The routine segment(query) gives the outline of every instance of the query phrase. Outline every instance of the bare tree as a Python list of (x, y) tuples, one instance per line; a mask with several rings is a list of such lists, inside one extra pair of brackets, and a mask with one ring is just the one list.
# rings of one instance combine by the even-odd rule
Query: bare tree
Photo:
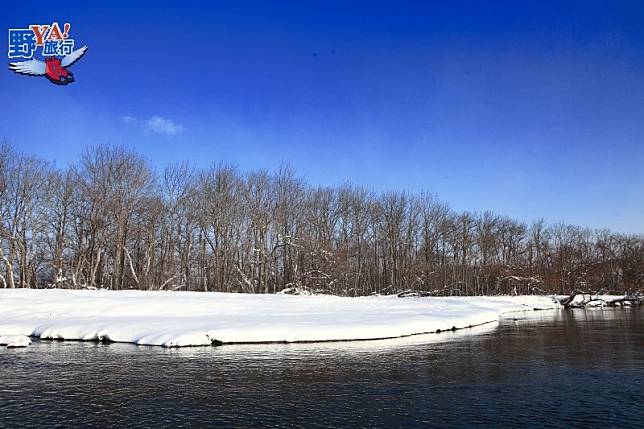
[(174, 164), (156, 173), (139, 153), (119, 146), (88, 147), (76, 164), (61, 169), (35, 157), (21, 153), (7, 143), (0, 143), (0, 287), (84, 287), (158, 289), (270, 293), (289, 288), (354, 296), (375, 293), (398, 293), (409, 290), (436, 295), (533, 293), (605, 290), (640, 296), (644, 285), (644, 237), (561, 224), (547, 225), (542, 219), (530, 224), (492, 213), (455, 212), (431, 193), (375, 192), (348, 183), (339, 187), (311, 187), (286, 165), (273, 172), (262, 171), (245, 173), (223, 163), (204, 169), (194, 169), (185, 164)]

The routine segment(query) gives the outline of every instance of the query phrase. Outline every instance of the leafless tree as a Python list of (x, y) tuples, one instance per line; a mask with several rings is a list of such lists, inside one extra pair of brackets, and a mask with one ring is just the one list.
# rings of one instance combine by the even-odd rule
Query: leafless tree
[(635, 296), (644, 288), (644, 237), (558, 224), (548, 225), (541, 219), (530, 224), (490, 212), (455, 212), (433, 194), (392, 191), (379, 193), (349, 183), (338, 187), (311, 187), (287, 165), (272, 171), (243, 172), (222, 163), (198, 170), (184, 164), (174, 164), (156, 173), (141, 155), (123, 147), (106, 145), (87, 148), (77, 163), (61, 168), (19, 151), (7, 143), (0, 143), (0, 287), (127, 288), (272, 293), (288, 288), (354, 296), (375, 293), (397, 293), (410, 290), (435, 295), (534, 293), (602, 290), (628, 292)]

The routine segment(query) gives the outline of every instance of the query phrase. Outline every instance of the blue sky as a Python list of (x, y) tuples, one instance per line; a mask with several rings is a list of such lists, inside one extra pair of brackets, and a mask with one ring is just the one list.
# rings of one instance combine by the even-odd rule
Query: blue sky
[[(494, 211), (528, 221), (538, 218), (629, 232), (644, 233), (644, 4), (636, 2), (353, 2), (136, 2), (30, 2), (4, 4), (0, 20), (4, 29), (56, 22), (71, 22), (71, 38), (90, 47), (86, 56), (72, 67), (77, 82), (61, 88), (42, 78), (21, 77), (7, 70), (0, 74), (0, 98), (5, 108), (0, 118), (0, 135), (20, 148), (63, 165), (76, 159), (86, 145), (114, 142), (138, 149), (157, 167), (181, 159), (202, 167), (221, 161), (236, 164), (241, 170), (272, 169), (287, 161), (312, 184), (332, 185), (350, 181), (376, 189), (430, 190), (459, 210)], [(1, 42), (7, 46), (7, 30)]]

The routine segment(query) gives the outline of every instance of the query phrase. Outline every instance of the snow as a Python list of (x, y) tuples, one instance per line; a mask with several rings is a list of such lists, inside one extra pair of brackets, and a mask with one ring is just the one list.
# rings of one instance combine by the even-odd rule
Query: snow
[(0, 334), (0, 345), (6, 345), (7, 348), (16, 348), (27, 347), (31, 342), (30, 337), (23, 335), (9, 335), (1, 336)]
[(490, 297), (399, 298), (395, 296), (375, 296), (352, 298), (322, 295), (274, 295), (180, 292), (157, 292), (141, 291), (0, 289), (0, 335), (17, 335), (53, 339), (107, 341), (173, 347), (210, 345), (214, 343), (249, 343), (359, 340), (393, 338), (473, 326), (496, 321), (502, 314), (527, 310), (560, 308), (553, 298), (544, 296)]
[[(623, 298), (623, 295), (607, 295), (585, 294), (577, 294), (574, 298), (570, 304), (573, 306), (584, 304), (588, 307), (601, 307), (605, 306), (607, 302)], [(559, 299), (565, 298), (568, 296), (558, 296)]]

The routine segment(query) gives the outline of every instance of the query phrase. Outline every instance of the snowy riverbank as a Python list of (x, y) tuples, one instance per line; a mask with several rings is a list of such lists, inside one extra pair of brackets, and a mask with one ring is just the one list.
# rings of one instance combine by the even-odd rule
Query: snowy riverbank
[(40, 337), (45, 339), (100, 340), (170, 347), (208, 345), (215, 343), (323, 341), (390, 338), (467, 327), (496, 321), (504, 313), (560, 308), (551, 298), (546, 296), (417, 298), (399, 298), (395, 296), (379, 296), (352, 298), (320, 295), (306, 296), (176, 292), (60, 290), (0, 289), (0, 335), (19, 335)]

